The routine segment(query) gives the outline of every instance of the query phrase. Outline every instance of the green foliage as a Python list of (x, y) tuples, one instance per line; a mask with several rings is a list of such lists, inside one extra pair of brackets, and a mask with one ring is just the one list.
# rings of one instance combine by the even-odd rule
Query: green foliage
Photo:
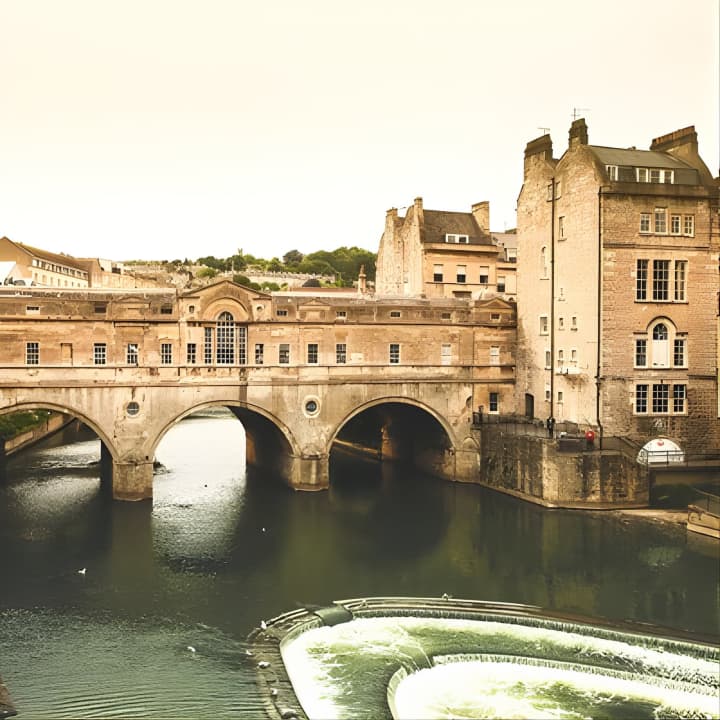
[(31, 411), (23, 411), (0, 416), (0, 439), (5, 440), (11, 438), (40, 426), (50, 417), (52, 411), (42, 410), (35, 410)]
[(234, 274), (233, 277), (233, 282), (242, 285), (246, 287), (250, 287), (251, 283), (250, 279), (246, 276), (241, 274)]
[[(297, 272), (310, 274), (336, 276), (336, 285), (349, 287), (357, 280), (360, 269), (363, 265), (368, 280), (373, 281), (375, 277), (376, 261), (376, 254), (360, 248), (344, 246), (331, 251), (322, 250), (304, 255), (296, 249), (291, 250), (284, 254), (282, 261), (276, 257), (267, 260), (244, 253), (240, 247), (237, 253), (226, 259), (221, 259), (210, 256), (198, 258), (197, 264), (206, 266), (198, 271), (198, 277), (213, 278), (220, 272), (246, 270), (250, 268), (270, 272)], [(244, 279), (236, 282), (251, 287), (246, 275), (233, 275)], [(253, 289), (261, 289), (257, 286)]]
[(280, 286), (278, 283), (272, 282), (263, 282), (261, 286), (263, 290), (273, 291), (277, 291), (280, 290)]
[(215, 278), (218, 274), (218, 270), (214, 268), (205, 266), (207, 267), (200, 268), (197, 272), (197, 277), (202, 278)]

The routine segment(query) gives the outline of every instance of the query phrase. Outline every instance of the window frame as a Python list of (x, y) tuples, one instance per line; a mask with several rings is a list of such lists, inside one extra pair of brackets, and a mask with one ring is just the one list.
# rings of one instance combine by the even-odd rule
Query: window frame
[(491, 414), (499, 414), (499, 392), (489, 392), (488, 397), (488, 412)]
[(197, 342), (188, 342), (186, 345), (186, 364), (191, 365), (197, 364)]
[(290, 343), (278, 343), (278, 364), (283, 365), (290, 365)]
[(254, 365), (264, 365), (264, 343), (255, 343), (254, 350)]
[(100, 366), (107, 365), (107, 343), (103, 342), (99, 342), (97, 343), (93, 343), (93, 365)]
[(315, 342), (316, 343), (307, 343), (306, 350), (306, 364), (311, 365), (315, 365), (319, 364), (319, 344)]
[(25, 349), (25, 364), (28, 365), (35, 366), (40, 364), (40, 344), (36, 341), (27, 341)]
[(335, 360), (336, 364), (347, 364), (347, 343), (336, 343), (335, 350)]
[(139, 363), (139, 343), (127, 343), (126, 348), (126, 364), (132, 366), (137, 366)]
[(172, 365), (173, 361), (173, 346), (171, 342), (163, 342), (160, 346), (160, 365)]
[(401, 356), (401, 348), (400, 343), (390, 343), (388, 350), (389, 354), (388, 356), (389, 360), (389, 364), (394, 365), (399, 365)]

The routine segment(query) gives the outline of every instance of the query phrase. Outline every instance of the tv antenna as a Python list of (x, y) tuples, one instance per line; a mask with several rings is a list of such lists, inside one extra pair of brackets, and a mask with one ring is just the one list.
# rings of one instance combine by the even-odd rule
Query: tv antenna
[(579, 114), (586, 111), (590, 111), (592, 109), (588, 108), (573, 108), (573, 112), (572, 117), (573, 121), (578, 119)]
[(545, 135), (549, 134), (550, 130), (550, 128), (548, 127), (538, 127), (537, 129), (541, 130), (543, 134), (544, 135)]

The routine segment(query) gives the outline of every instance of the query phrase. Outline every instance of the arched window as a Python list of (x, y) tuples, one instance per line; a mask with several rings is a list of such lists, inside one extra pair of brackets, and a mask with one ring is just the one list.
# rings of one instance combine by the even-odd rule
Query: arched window
[(227, 311), (220, 314), (216, 324), (216, 360), (217, 364), (231, 365), (235, 363), (235, 332), (236, 328), (233, 315)]
[(635, 355), (634, 366), (638, 368), (666, 368), (670, 367), (681, 368), (687, 368), (687, 340), (686, 333), (679, 332), (671, 322), (663, 317), (648, 324), (646, 332), (636, 336), (635, 343)]

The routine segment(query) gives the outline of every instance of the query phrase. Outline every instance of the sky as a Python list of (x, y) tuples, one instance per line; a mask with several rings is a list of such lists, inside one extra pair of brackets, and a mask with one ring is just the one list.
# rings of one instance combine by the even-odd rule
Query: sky
[(270, 259), (294, 248), (304, 253), (350, 245), (377, 251), (387, 209), (408, 207), (418, 195), (428, 209), (469, 212), (473, 203), (489, 199), (492, 230), (513, 228), (526, 142), (550, 131), (556, 158), (565, 150), (573, 116), (586, 118), (591, 145), (648, 148), (652, 138), (692, 124), (698, 132), (701, 156), (716, 176), (720, 162), (719, 71), (720, 0), (362, 0), (0, 0), (0, 236), (50, 251), (120, 260), (169, 260), (244, 253)]

